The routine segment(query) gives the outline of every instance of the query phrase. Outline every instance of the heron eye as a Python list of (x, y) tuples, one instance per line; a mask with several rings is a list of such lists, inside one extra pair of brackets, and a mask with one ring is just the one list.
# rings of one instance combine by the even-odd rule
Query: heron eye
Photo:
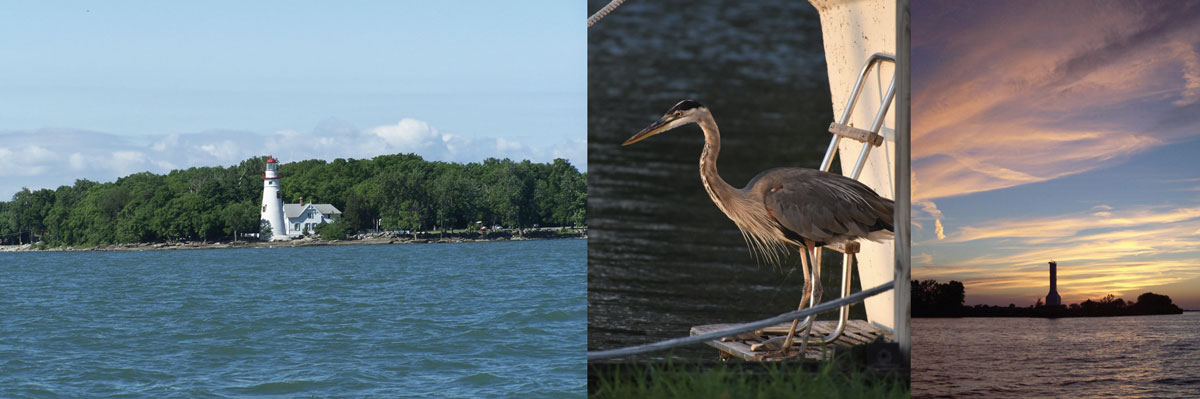
[(682, 116), (682, 111), (676, 111), (674, 115), (674, 116), (678, 117)]

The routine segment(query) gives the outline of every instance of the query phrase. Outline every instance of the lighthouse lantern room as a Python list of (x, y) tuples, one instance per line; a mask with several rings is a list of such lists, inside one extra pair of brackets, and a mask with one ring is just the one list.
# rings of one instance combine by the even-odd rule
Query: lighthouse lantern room
[(264, 231), (269, 227), (270, 232), (262, 235), (262, 239), (273, 240), (289, 240), (284, 219), (280, 181), (280, 176), (277, 170), (277, 161), (270, 155), (266, 162), (266, 168), (263, 175), (264, 185), (261, 213), (261, 224)]

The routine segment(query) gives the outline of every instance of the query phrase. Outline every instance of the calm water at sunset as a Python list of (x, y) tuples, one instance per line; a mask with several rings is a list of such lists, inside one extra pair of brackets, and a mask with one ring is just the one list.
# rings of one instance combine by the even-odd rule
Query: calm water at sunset
[(1173, 398), (1196, 397), (1200, 384), (1200, 341), (1195, 333), (1200, 329), (1200, 312), (1186, 312), (1181, 315), (1050, 319), (1028, 318), (913, 319), (912, 398), (954, 397), (1117, 397), (1121, 398), (1140, 397)]

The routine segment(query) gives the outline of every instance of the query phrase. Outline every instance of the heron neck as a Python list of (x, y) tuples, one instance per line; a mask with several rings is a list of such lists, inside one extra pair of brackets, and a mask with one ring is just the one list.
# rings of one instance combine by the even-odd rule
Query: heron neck
[(707, 114), (698, 122), (705, 136), (705, 142), (699, 163), (701, 179), (710, 196), (718, 206), (722, 205), (723, 199), (728, 200), (734, 188), (721, 178), (718, 172), (716, 163), (720, 149), (721, 143), (719, 130), (711, 114)]

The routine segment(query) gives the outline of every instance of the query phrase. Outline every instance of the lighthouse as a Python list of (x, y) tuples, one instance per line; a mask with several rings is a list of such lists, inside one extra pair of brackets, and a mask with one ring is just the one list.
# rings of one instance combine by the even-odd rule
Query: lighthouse
[(264, 185), (261, 212), (261, 222), (264, 231), (268, 226), (270, 230), (269, 235), (265, 234), (260, 238), (272, 240), (289, 240), (284, 219), (280, 182), (280, 176), (277, 170), (277, 161), (270, 155), (266, 162), (266, 168), (263, 175)]
[(1045, 301), (1045, 306), (1061, 306), (1061, 299), (1057, 291), (1056, 262), (1051, 260), (1049, 263), (1050, 289)]

